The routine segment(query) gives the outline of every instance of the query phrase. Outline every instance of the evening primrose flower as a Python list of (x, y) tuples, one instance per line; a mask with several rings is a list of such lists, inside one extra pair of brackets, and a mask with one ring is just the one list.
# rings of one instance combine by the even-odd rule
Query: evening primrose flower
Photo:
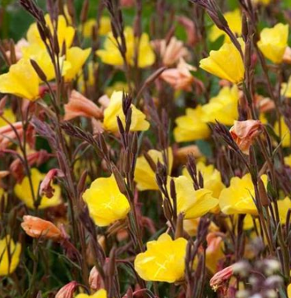
[(185, 264), (185, 258), (186, 252), (187, 240), (183, 238), (179, 238), (174, 241), (168, 234), (164, 233), (155, 241), (151, 241), (147, 243), (147, 250), (143, 253), (138, 254), (134, 262), (134, 266), (136, 271), (141, 278), (147, 281), (155, 281), (173, 283), (177, 281), (182, 280), (184, 276)]
[(239, 91), (236, 85), (233, 85), (233, 88), (225, 87), (221, 89), (217, 96), (210, 99), (209, 103), (202, 106), (204, 112), (204, 116), (203, 118), (205, 122), (210, 122), (215, 123), (216, 120), (223, 124), (228, 125), (232, 125), (234, 120), (238, 120), (238, 111)]
[[(5, 108), (2, 116), (6, 119), (11, 123), (14, 123), (16, 121), (16, 117), (11, 108)], [(7, 124), (7, 123), (4, 119), (0, 118), (0, 128), (6, 126)]]
[(121, 193), (118, 186), (113, 174), (109, 177), (105, 178), (98, 178), (94, 181), (92, 183), (89, 189), (86, 190), (83, 195), (83, 198), (87, 205), (89, 210), (90, 215), (94, 221), (96, 225), (101, 226), (107, 226), (114, 222), (125, 218), (130, 210), (130, 206), (128, 201), (126, 197)]
[(287, 83), (282, 83), (281, 86), (281, 95), (288, 98), (291, 98), (291, 76), (290, 76)]
[(260, 35), (260, 39), (258, 42), (258, 46), (263, 55), (274, 63), (278, 64), (282, 62), (285, 50), (287, 46), (289, 26), (287, 24), (285, 25), (281, 23), (280, 23), (271, 28), (267, 28), (263, 29)]
[(287, 215), (289, 210), (290, 208), (291, 210), (291, 201), (289, 197), (286, 197), (282, 200), (278, 200), (277, 202), (279, 211), (279, 215), (281, 224), (286, 224)]
[[(144, 33), (141, 36), (139, 42), (134, 36), (133, 29), (130, 27), (125, 27), (124, 33), (127, 51), (126, 52), (126, 59), (129, 64), (133, 66), (135, 62), (134, 63), (135, 53), (135, 46), (138, 45), (138, 67), (142, 68), (150, 66), (155, 62), (155, 56), (150, 44), (148, 34)], [(115, 40), (112, 31), (107, 36), (105, 41), (103, 50), (97, 50), (96, 53), (101, 59), (103, 63), (118, 66), (123, 66), (124, 62)]]
[(33, 67), (28, 59), (22, 58), (15, 64), (10, 67), (8, 73), (0, 75), (0, 92), (3, 93), (13, 94), (13, 95), (33, 101), (39, 98), (39, 78)]
[[(221, 178), (221, 174), (218, 170), (213, 167), (215, 166), (211, 164), (207, 165), (204, 162), (200, 161), (196, 164), (197, 170), (197, 171), (201, 173), (203, 178), (204, 188), (212, 191), (213, 193), (212, 194), (214, 198), (219, 198), (219, 196), (221, 192), (225, 187), (223, 183)], [(189, 178), (190, 178), (190, 176), (186, 168), (183, 171), (183, 175)]]
[[(200, 68), (201, 68), (210, 73), (213, 74), (222, 79), (225, 79), (233, 83), (238, 84), (242, 82), (244, 78), (244, 63), (242, 58), (238, 50), (233, 43), (224, 43), (220, 49), (216, 51), (211, 51), (209, 57), (205, 58), (200, 61)], [(243, 53), (244, 51), (244, 42), (240, 37), (238, 40), (241, 45)]]
[(10, 236), (11, 235), (5, 235), (7, 236), (0, 240), (0, 276), (5, 276), (10, 274), (14, 272), (19, 263), (21, 251), (21, 245), (22, 244), (18, 243), (15, 244), (13, 240)]
[(107, 298), (107, 293), (105, 289), (101, 289), (99, 290), (95, 293), (91, 295), (83, 294), (84, 293), (80, 294), (79, 294), (74, 298)]
[[(134, 180), (135, 180), (137, 184), (137, 188), (141, 191), (146, 190), (158, 190), (159, 188), (156, 182), (156, 175), (154, 171), (152, 169), (144, 156), (141, 156), (137, 158), (134, 176), (135, 176)], [(156, 165), (158, 161), (164, 165), (164, 161), (162, 152), (154, 149), (152, 149), (147, 152), (147, 153), (151, 158)], [(173, 153), (171, 148), (169, 147), (167, 151), (168, 155), (168, 163), (169, 175), (171, 172), (173, 161)]]
[[(58, 40), (59, 48), (61, 49), (63, 45), (64, 42), (66, 46), (68, 49), (72, 44), (75, 33), (75, 29), (71, 26), (68, 26), (65, 18), (62, 14), (58, 16), (57, 26), (57, 30), (56, 35)], [(39, 33), (36, 22), (35, 24), (34, 22), (29, 28), (27, 34), (27, 39), (30, 44), (36, 44), (45, 49), (45, 45)], [(45, 16), (45, 20), (48, 27), (52, 35), (54, 36), (54, 29), (53, 24), (49, 15), (50, 14), (46, 14)]]
[(90, 48), (84, 50), (78, 47), (71, 47), (71, 48), (67, 50), (66, 56), (66, 60), (69, 64), (70, 66), (65, 73), (64, 78), (66, 82), (73, 80), (87, 60), (91, 52)]
[[(22, 180), (22, 182), (21, 183), (17, 183), (15, 186), (14, 190), (16, 195), (20, 200), (24, 202), (26, 206), (32, 209), (36, 208), (35, 207), (35, 203), (31, 191), (29, 180), (27, 176)], [(61, 192), (60, 186), (56, 185), (52, 185), (55, 191), (54, 192), (53, 196), (50, 198), (43, 196), (41, 198), (38, 206), (36, 207), (39, 209), (43, 209), (56, 206), (60, 204), (61, 202), (60, 196)], [(36, 199), (37, 199), (37, 195), (40, 183), (45, 178), (45, 174), (40, 173), (37, 168), (33, 168), (32, 170), (31, 168), (31, 177), (32, 181), (33, 189)]]
[[(223, 15), (227, 22), (231, 31), (239, 36), (241, 35), (242, 29), (242, 20), (241, 13), (239, 9), (235, 9), (237, 10), (227, 12), (223, 14)], [(214, 42), (218, 38), (223, 35), (224, 37), (224, 41), (225, 41), (229, 42), (230, 40), (229, 36), (222, 30), (220, 29), (215, 25), (213, 25), (210, 30), (209, 37), (210, 41)]]
[(174, 135), (176, 142), (184, 142), (208, 138), (210, 134), (210, 130), (207, 124), (202, 120), (204, 116), (204, 112), (201, 106), (199, 104), (195, 109), (189, 108), (186, 109), (186, 115), (178, 117), (175, 121), (177, 126), (174, 130)]
[[(254, 201), (255, 194), (254, 187), (252, 182), (251, 175), (248, 173), (241, 178), (237, 177), (233, 177), (230, 182), (230, 186), (222, 190), (220, 194), (219, 201), (219, 205), (222, 212), (228, 215), (237, 214), (246, 214), (257, 215), (258, 211), (256, 205)], [(267, 175), (263, 175), (261, 178), (265, 186), (267, 182)]]
[[(117, 121), (117, 115), (125, 126), (125, 117), (122, 108), (122, 102), (123, 92), (114, 92), (110, 99), (109, 106), (105, 109), (104, 114), (104, 119), (103, 123), (104, 129), (113, 132), (119, 132)], [(131, 106), (132, 110), (131, 124), (130, 129), (132, 131), (144, 131), (148, 130), (149, 126), (150, 126), (148, 121), (145, 120), (146, 116), (132, 104)]]
[[(281, 146), (285, 148), (290, 146), (291, 142), (290, 132), (287, 125), (286, 125), (285, 121), (283, 117), (280, 118), (281, 130), (281, 138), (282, 136), (281, 143), (282, 141)], [(274, 126), (274, 130), (277, 135), (279, 135), (279, 122), (277, 121)]]
[(191, 219), (203, 216), (211, 210), (218, 206), (218, 200), (212, 196), (212, 191), (207, 189), (203, 188), (196, 190), (194, 189), (192, 180), (185, 176), (181, 176), (173, 178), (169, 177), (168, 182), (170, 188), (170, 180), (173, 179), (175, 184), (176, 193), (177, 209), (177, 214), (183, 213), (185, 219)]
[[(98, 35), (99, 35), (103, 36), (108, 34), (111, 30), (111, 22), (109, 17), (105, 16), (101, 17), (99, 26), (98, 31)], [(92, 36), (92, 31), (95, 25), (96, 27), (97, 25), (96, 19), (89, 19), (84, 23), (82, 31), (84, 37), (89, 38)]]

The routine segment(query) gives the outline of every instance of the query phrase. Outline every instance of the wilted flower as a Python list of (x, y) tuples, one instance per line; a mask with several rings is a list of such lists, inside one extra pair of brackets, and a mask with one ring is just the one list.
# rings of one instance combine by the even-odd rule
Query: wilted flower
[(100, 290), (98, 289), (104, 288), (104, 283), (101, 276), (98, 271), (95, 265), (91, 270), (90, 272), (89, 279), (89, 284), (91, 289), (95, 291)]
[(172, 283), (183, 279), (185, 266), (185, 258), (186, 252), (187, 240), (183, 238), (179, 238), (173, 241), (168, 234), (164, 233), (155, 241), (151, 241), (147, 243), (147, 250), (143, 253), (137, 254), (134, 264), (135, 269), (141, 278), (147, 281), (156, 281)]
[(0, 75), (0, 92), (5, 93), (12, 94), (29, 100), (34, 101), (40, 97), (39, 86), (39, 78), (29, 60), (22, 58), (15, 64), (10, 67), (8, 73)]
[(91, 53), (91, 49), (89, 48), (84, 50), (78, 47), (72, 47), (66, 51), (66, 60), (69, 64), (70, 66), (67, 70), (64, 75), (64, 80), (67, 82), (73, 80), (79, 72)]
[(60, 196), (61, 192), (60, 186), (56, 185), (52, 185), (55, 190), (53, 196), (50, 198), (42, 195), (38, 203), (37, 197), (38, 199), (38, 191), (41, 181), (45, 178), (45, 174), (40, 173), (35, 167), (31, 171), (31, 177), (35, 200), (31, 191), (29, 180), (27, 176), (23, 179), (21, 183), (16, 183), (14, 190), (17, 197), (26, 204), (26, 206), (33, 209), (36, 208), (36, 203), (38, 209), (43, 209), (59, 205), (61, 202)]
[(178, 68), (173, 68), (165, 70), (160, 76), (163, 80), (170, 84), (175, 90), (180, 90), (191, 91), (192, 87), (192, 85), (195, 80), (190, 71), (192, 71), (196, 70), (196, 68), (188, 64), (182, 59), (181, 59), (177, 67)]
[[(136, 43), (136, 39), (134, 35), (133, 29), (130, 27), (126, 27), (124, 31), (125, 40), (126, 44), (126, 60), (130, 65), (134, 65), (135, 55), (135, 46), (138, 45), (138, 61), (137, 65), (141, 68), (147, 67), (151, 65), (155, 62), (155, 56), (153, 51), (150, 45), (149, 38), (148, 34), (144, 33), (142, 34), (138, 43)], [(124, 63), (122, 56), (118, 48), (117, 44), (115, 40), (112, 31), (107, 36), (105, 41), (103, 50), (97, 50), (96, 53), (101, 59), (104, 63), (117, 66), (122, 66)]]
[(90, 215), (94, 221), (96, 225), (101, 226), (107, 226), (116, 221), (125, 218), (130, 210), (130, 206), (128, 201), (126, 197), (121, 193), (118, 186), (113, 174), (107, 178), (98, 178), (94, 181), (92, 183), (89, 189), (86, 190), (83, 195), (84, 200), (88, 206)]
[(21, 245), (22, 244), (18, 243), (15, 244), (13, 240), (10, 236), (11, 235), (7, 235), (2, 239), (0, 241), (0, 276), (4, 276), (13, 273), (18, 265), (20, 259), (21, 249)]
[(264, 113), (273, 110), (275, 108), (275, 104), (274, 101), (267, 97), (264, 97), (259, 95), (255, 95), (255, 102), (256, 106), (260, 112), (260, 113)]
[(208, 138), (210, 134), (210, 130), (207, 124), (202, 120), (204, 115), (203, 110), (201, 106), (197, 106), (195, 109), (189, 108), (186, 109), (186, 115), (178, 117), (175, 121), (177, 126), (174, 130), (174, 137), (177, 142), (184, 142)]
[(102, 289), (99, 290), (95, 293), (91, 295), (83, 294), (79, 294), (74, 298), (107, 298), (107, 294), (106, 290)]
[(282, 62), (284, 53), (287, 46), (289, 26), (281, 23), (280, 23), (271, 28), (267, 28), (263, 29), (260, 35), (260, 41), (258, 41), (258, 47), (265, 57), (272, 61), (272, 62), (277, 64)]
[[(239, 36), (241, 35), (242, 27), (242, 18), (241, 13), (239, 9), (235, 9), (237, 10), (227, 12), (223, 14), (224, 17), (227, 22), (229, 27), (231, 31)], [(213, 25), (210, 30), (209, 37), (209, 39), (213, 42), (221, 36), (224, 36), (224, 41), (230, 42), (230, 38), (229, 37), (224, 31), (220, 29), (215, 25)]]
[[(144, 156), (141, 156), (137, 158), (134, 176), (135, 176), (135, 180), (137, 184), (137, 188), (142, 191), (145, 190), (158, 190), (159, 188), (156, 182), (156, 174), (153, 170)], [(164, 161), (162, 152), (157, 150), (152, 149), (147, 152), (147, 153), (155, 164), (156, 166), (158, 161), (164, 165)], [(171, 172), (173, 161), (173, 156), (172, 149), (168, 148), (167, 152), (168, 160), (168, 165), (169, 175)]]
[(287, 46), (284, 53), (283, 58), (283, 62), (290, 64), (291, 64), (291, 48), (288, 46)]
[[(222, 190), (220, 194), (219, 201), (219, 205), (222, 212), (229, 215), (234, 214), (248, 214), (257, 215), (258, 211), (256, 205), (254, 201), (255, 195), (254, 186), (252, 182), (251, 175), (248, 173), (241, 178), (237, 177), (233, 177), (230, 182), (230, 186)], [(264, 174), (261, 178), (266, 187), (267, 181), (267, 176)]]
[[(125, 127), (125, 117), (122, 108), (122, 104), (123, 92), (114, 92), (111, 97), (108, 107), (104, 110), (104, 119), (103, 123), (104, 129), (113, 132), (118, 132), (119, 130), (117, 120), (118, 115), (123, 124)], [(132, 104), (131, 106), (132, 112), (130, 131), (144, 131), (148, 130), (149, 126), (149, 122), (145, 120), (146, 116)]]
[(178, 16), (177, 19), (178, 23), (185, 28), (185, 29), (187, 36), (187, 44), (192, 46), (196, 44), (199, 40), (194, 23), (194, 21), (184, 16)]
[[(225, 43), (219, 50), (215, 51), (211, 51), (209, 57), (205, 58), (200, 61), (200, 67), (210, 73), (213, 74), (222, 79), (225, 79), (233, 83), (237, 84), (241, 83), (244, 79), (244, 74), (245, 70), (244, 67), (244, 63), (240, 53), (233, 43)], [(244, 51), (244, 42), (240, 37), (238, 40), (241, 45), (243, 53)]]
[(62, 237), (61, 231), (52, 223), (49, 221), (47, 221), (37, 217), (26, 215), (24, 216), (23, 217), (23, 221), (21, 224), (21, 226), (28, 236), (29, 235), (30, 237), (37, 238), (50, 239), (54, 241), (59, 241)]
[[(213, 191), (212, 196), (218, 199), (222, 189), (226, 186), (222, 183), (221, 174), (218, 170), (213, 167), (215, 166), (211, 164), (207, 165), (201, 161), (199, 161), (196, 165), (198, 173), (199, 172), (200, 172), (203, 178), (204, 188)], [(185, 168), (183, 171), (183, 175), (190, 178), (188, 171)]]
[[(58, 42), (60, 50), (61, 49), (63, 45), (64, 42), (66, 46), (68, 49), (72, 44), (75, 33), (75, 29), (71, 26), (68, 26), (65, 17), (62, 15), (58, 15), (56, 35)], [(38, 24), (34, 23), (29, 27), (27, 34), (27, 39), (30, 44), (37, 44), (45, 49), (45, 45), (42, 39), (38, 30), (37, 25)], [(55, 25), (57, 24), (53, 23), (48, 13), (45, 16), (45, 20), (48, 27), (53, 37), (55, 35), (54, 32), (54, 28), (53, 24)]]
[(203, 120), (206, 122), (210, 122), (215, 123), (216, 120), (226, 125), (232, 125), (234, 120), (238, 120), (238, 109), (239, 93), (238, 89), (235, 84), (232, 88), (228, 87), (225, 87), (221, 89), (217, 96), (210, 99), (209, 103), (202, 106), (202, 111), (203, 109), (204, 115)]
[(224, 283), (230, 279), (233, 274), (233, 265), (229, 266), (220, 271), (217, 272), (210, 280), (210, 284), (211, 288), (215, 291), (219, 288), (223, 286)]
[(78, 283), (76, 281), (72, 281), (64, 286), (59, 290), (55, 296), (55, 298), (72, 298), (74, 297), (74, 293), (77, 287), (78, 287)]
[(131, 7), (135, 4), (134, 0), (120, 0), (120, 5), (123, 7), (127, 7), (127, 8)]
[(6, 125), (0, 128), (0, 147), (1, 149), (5, 149), (8, 146), (14, 141), (18, 141), (18, 137), (22, 138), (23, 134), (23, 129), (22, 122), (17, 122), (12, 124), (13, 127), (10, 126), (12, 125)]
[(70, 120), (76, 117), (84, 116), (89, 118), (93, 117), (94, 118), (99, 119), (103, 117), (103, 112), (97, 105), (77, 91), (73, 90), (70, 95), (68, 104), (65, 104), (64, 109), (65, 107), (65, 113), (64, 120)]
[(155, 48), (156, 52), (158, 52), (162, 59), (163, 64), (166, 66), (170, 66), (178, 62), (181, 58), (185, 58), (189, 53), (187, 49), (184, 45), (182, 41), (178, 40), (177, 38), (173, 36), (168, 43), (165, 39), (161, 40), (156, 40), (152, 42), (153, 47)]
[(49, 170), (42, 181), (39, 188), (39, 193), (40, 195), (44, 195), (49, 198), (52, 198), (55, 190), (52, 185), (53, 181), (54, 178), (59, 177), (64, 178), (64, 173), (60, 170), (56, 168)]
[(249, 154), (249, 149), (253, 142), (256, 137), (262, 132), (263, 128), (261, 121), (257, 120), (248, 120), (244, 121), (234, 121), (234, 126), (230, 129), (230, 133), (233, 139), (240, 149), (244, 154)]
[(176, 193), (177, 209), (177, 214), (183, 213), (185, 219), (190, 219), (200, 217), (204, 215), (214, 208), (218, 206), (218, 200), (212, 196), (212, 191), (207, 189), (203, 188), (196, 190), (194, 189), (192, 180), (184, 176), (180, 176), (176, 178), (169, 178), (168, 181), (170, 185), (170, 179), (174, 179)]
[(220, 260), (223, 259), (224, 255), (223, 251), (224, 247), (224, 245), (222, 237), (218, 235), (214, 232), (210, 232), (207, 236), (206, 239), (207, 243), (206, 256), (206, 265), (207, 269), (213, 273), (217, 271), (217, 268)]

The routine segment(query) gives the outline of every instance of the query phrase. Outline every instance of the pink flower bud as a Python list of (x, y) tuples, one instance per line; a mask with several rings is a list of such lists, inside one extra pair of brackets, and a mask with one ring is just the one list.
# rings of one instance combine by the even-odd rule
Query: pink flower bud
[(74, 293), (78, 285), (79, 284), (75, 281), (72, 281), (61, 288), (56, 295), (55, 298), (72, 298), (74, 297)]

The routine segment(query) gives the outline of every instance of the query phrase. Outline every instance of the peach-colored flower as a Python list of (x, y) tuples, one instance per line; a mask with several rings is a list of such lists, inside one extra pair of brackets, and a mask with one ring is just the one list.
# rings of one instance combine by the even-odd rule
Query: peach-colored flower
[(234, 126), (230, 129), (230, 133), (233, 139), (244, 154), (249, 154), (249, 149), (253, 142), (256, 137), (262, 132), (263, 128), (263, 124), (258, 120), (248, 120), (244, 121), (234, 121)]
[(202, 156), (202, 154), (198, 146), (196, 145), (190, 145), (188, 146), (187, 146), (179, 148), (174, 148), (173, 155), (174, 153), (174, 162), (178, 164), (182, 164), (184, 165), (186, 163), (188, 155), (192, 155), (196, 158), (198, 158)]
[(123, 7), (127, 7), (128, 8), (133, 6), (135, 2), (134, 0), (120, 0), (120, 5)]
[[(23, 55), (22, 50), (22, 48), (28, 46), (29, 44), (27, 40), (23, 38), (21, 39), (15, 44), (14, 48), (15, 52), (15, 56), (17, 61), (21, 59)], [(11, 54), (10, 49), (9, 51), (6, 51), (6, 55), (10, 60)]]
[(54, 224), (49, 221), (44, 220), (40, 218), (28, 215), (22, 216), (24, 221), (21, 223), (21, 227), (22, 227), (28, 236), (35, 238), (39, 238), (50, 239), (56, 241), (60, 241), (58, 240), (62, 239), (62, 234), (60, 230)]
[(180, 59), (185, 57), (189, 55), (189, 53), (182, 41), (178, 40), (176, 37), (172, 37), (168, 43), (167, 42), (166, 40), (156, 40), (152, 42), (153, 47), (155, 48), (156, 52), (158, 52), (162, 59), (163, 64), (166, 66), (170, 66), (178, 62), (179, 62)]
[(99, 119), (103, 117), (103, 113), (101, 109), (95, 104), (90, 100), (85, 97), (80, 93), (75, 90), (73, 90), (70, 95), (68, 104), (65, 105), (65, 113), (64, 120), (70, 120), (76, 117), (84, 116), (85, 117), (91, 118), (91, 117)]
[(15, 143), (18, 139), (18, 137), (21, 139), (23, 135), (23, 129), (22, 122), (16, 122), (11, 125), (7, 125), (0, 128), (0, 149), (4, 149), (10, 145), (14, 140)]
[(94, 291), (96, 291), (103, 288), (104, 290), (105, 286), (101, 276), (100, 275), (95, 265), (91, 270), (90, 273), (89, 278), (89, 282), (90, 288)]
[(264, 97), (260, 95), (255, 95), (255, 99), (256, 105), (260, 112), (260, 113), (264, 113), (273, 110), (275, 108), (275, 104), (274, 101), (267, 97)]
[(177, 68), (173, 68), (165, 70), (161, 75), (160, 77), (165, 81), (171, 85), (175, 90), (180, 90), (191, 91), (192, 87), (192, 85), (195, 80), (190, 71), (192, 71), (197, 70), (192, 66), (188, 64), (182, 59), (178, 65)]
[(178, 23), (185, 28), (185, 29), (187, 36), (187, 44), (192, 46), (196, 44), (199, 40), (196, 29), (195, 28), (194, 22), (190, 19), (184, 16), (178, 16), (177, 19)]
[(55, 296), (55, 298), (72, 298), (74, 297), (74, 293), (77, 287), (78, 287), (78, 283), (75, 281), (71, 281), (71, 282), (67, 284), (60, 289)]
[(283, 58), (283, 62), (290, 64), (291, 64), (291, 48), (288, 46), (287, 46), (284, 53)]
[(222, 287), (225, 282), (230, 279), (230, 278), (233, 274), (233, 265), (232, 265), (230, 266), (229, 266), (220, 271), (217, 272), (210, 280), (210, 284), (211, 288), (215, 291), (219, 288)]

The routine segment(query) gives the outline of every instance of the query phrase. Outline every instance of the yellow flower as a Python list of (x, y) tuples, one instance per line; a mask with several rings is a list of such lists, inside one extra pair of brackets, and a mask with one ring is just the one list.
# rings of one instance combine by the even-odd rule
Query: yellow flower
[[(26, 204), (26, 206), (32, 209), (36, 208), (35, 207), (34, 205), (33, 194), (32, 196), (29, 180), (27, 176), (21, 181), (23, 182), (16, 184), (14, 190), (17, 197)], [(37, 209), (43, 209), (56, 206), (60, 204), (61, 202), (60, 196), (61, 194), (61, 190), (59, 186), (57, 185), (52, 185), (54, 189), (55, 190), (52, 198), (47, 198), (49, 197), (43, 196), (41, 197), (40, 204)], [(39, 186), (41, 182), (45, 177), (45, 174), (40, 173), (36, 168), (32, 168), (34, 169), (31, 169), (31, 176), (33, 188), (33, 190), (36, 198), (38, 195)]]
[[(198, 231), (198, 226), (201, 218), (197, 218), (193, 219), (187, 219), (183, 220), (183, 227), (186, 232), (191, 236), (196, 236)], [(211, 221), (208, 230), (209, 228), (209, 232), (218, 232), (219, 230), (218, 226), (213, 222)]]
[(66, 61), (69, 62), (70, 66), (67, 70), (64, 76), (65, 81), (67, 82), (73, 80), (87, 60), (91, 52), (90, 48), (84, 50), (78, 47), (73, 47), (69, 49), (68, 48), (66, 55)]
[[(234, 214), (246, 214), (257, 215), (257, 209), (254, 200), (255, 199), (254, 188), (251, 178), (251, 175), (248, 173), (241, 178), (237, 177), (232, 177), (229, 187), (222, 190), (220, 194), (219, 201), (220, 208), (222, 212), (229, 215)], [(267, 182), (267, 175), (263, 175), (261, 178), (265, 186)]]
[[(156, 182), (155, 173), (152, 169), (144, 156), (141, 156), (137, 158), (136, 166), (134, 176), (135, 176), (135, 180), (137, 184), (137, 188), (141, 191), (146, 190), (159, 190), (158, 186)], [(151, 157), (156, 165), (158, 161), (164, 165), (164, 161), (162, 152), (157, 150), (152, 149), (147, 152), (150, 157)], [(172, 173), (171, 172), (173, 161), (173, 153), (171, 148), (169, 147), (167, 151), (169, 172), (168, 174)]]
[(134, 266), (136, 271), (141, 278), (147, 281), (156, 281), (172, 283), (183, 279), (184, 275), (185, 265), (185, 260), (187, 241), (183, 238), (179, 238), (173, 241), (168, 234), (164, 233), (155, 241), (151, 241), (147, 243), (147, 250), (143, 253), (138, 254), (134, 262)]
[[(150, 44), (148, 34), (144, 33), (141, 36), (139, 42), (135, 39), (132, 27), (125, 27), (124, 33), (126, 44), (127, 49), (126, 54), (126, 60), (130, 65), (134, 65), (135, 51), (135, 45), (138, 44), (138, 67), (142, 68), (150, 66), (155, 62), (155, 56)], [(97, 50), (96, 53), (101, 59), (103, 63), (118, 66), (122, 66), (124, 63), (121, 55), (119, 51), (115, 40), (111, 31), (107, 36), (105, 41), (103, 50)]]
[(288, 298), (291, 298), (291, 283), (290, 283), (287, 288), (287, 290)]
[(107, 293), (105, 289), (101, 289), (97, 291), (97, 292), (92, 295), (83, 294), (82, 292), (82, 294), (78, 294), (75, 298), (107, 298)]
[(279, 215), (281, 224), (285, 224), (286, 222), (287, 214), (289, 210), (290, 208), (291, 210), (291, 201), (289, 197), (286, 197), (282, 200), (278, 200), (277, 203), (278, 203)]
[(263, 29), (260, 35), (260, 41), (258, 41), (258, 46), (263, 55), (274, 63), (278, 64), (282, 62), (284, 53), (287, 46), (288, 36), (289, 27), (288, 26), (281, 23), (280, 23), (271, 28), (267, 28)]
[[(281, 126), (281, 136), (282, 138), (281, 143), (283, 147), (289, 147), (291, 143), (290, 131), (289, 130), (285, 122), (283, 117), (280, 118)], [(278, 121), (277, 121), (274, 126), (274, 130), (277, 135), (279, 135), (279, 125)]]
[[(242, 20), (241, 13), (239, 9), (235, 9), (237, 10), (227, 12), (223, 15), (227, 22), (232, 32), (238, 35), (239, 36), (241, 35), (242, 27)], [(224, 35), (224, 41), (230, 42), (230, 38), (228, 36), (224, 31), (219, 29), (216, 25), (213, 25), (210, 30), (209, 37), (210, 41), (214, 42), (217, 39), (221, 36)]]
[(281, 86), (281, 95), (285, 97), (291, 98), (291, 76), (290, 76), (287, 83), (282, 83)]
[(261, 4), (265, 6), (266, 6), (271, 3), (271, 0), (253, 0), (251, 1), (255, 4)]
[[(123, 92), (118, 91), (113, 93), (110, 99), (109, 106), (105, 109), (104, 114), (104, 119), (103, 123), (104, 129), (113, 132), (118, 132), (117, 116), (119, 116), (123, 124), (125, 125), (125, 117), (123, 113), (122, 106), (122, 102)], [(130, 130), (133, 131), (144, 131), (148, 130), (149, 126), (150, 126), (148, 121), (145, 120), (146, 116), (132, 104), (131, 106), (132, 110), (132, 114)]]
[(15, 244), (14, 242), (8, 234), (6, 237), (0, 240), (0, 276), (4, 276), (13, 273), (18, 265), (20, 258), (21, 250), (21, 246), (20, 242)]
[(291, 168), (291, 155), (284, 157), (284, 160), (285, 164)]
[(168, 177), (168, 188), (170, 188), (170, 180), (173, 179), (175, 183), (176, 194), (177, 206), (177, 214), (184, 213), (184, 219), (191, 219), (203, 216), (211, 210), (218, 206), (218, 199), (212, 197), (212, 191), (204, 188), (196, 190), (194, 189), (192, 180), (183, 175), (175, 178)]
[[(59, 15), (58, 18), (57, 30), (56, 34), (58, 38), (59, 47), (61, 50), (64, 42), (65, 42), (66, 47), (69, 48), (72, 44), (75, 33), (75, 31), (73, 27), (67, 25), (66, 19), (63, 15)], [(33, 23), (29, 28), (27, 34), (27, 39), (30, 44), (37, 44), (43, 48), (45, 48), (45, 45), (41, 38), (41, 37), (37, 28), (37, 24)], [(54, 35), (54, 31), (52, 22), (50, 17), (48, 13), (45, 17), (46, 22), (49, 29), (52, 35)]]
[(22, 58), (15, 64), (10, 67), (8, 73), (0, 75), (0, 93), (6, 93), (11, 94), (33, 101), (39, 98), (39, 78), (37, 74), (31, 64), (29, 60)]
[(130, 206), (128, 201), (126, 197), (121, 193), (119, 189), (116, 181), (113, 174), (109, 178), (98, 178), (94, 181), (92, 183), (89, 189), (87, 189), (83, 195), (83, 200), (87, 203), (89, 210), (90, 215), (94, 221), (96, 225), (101, 226), (107, 226), (116, 221), (125, 218), (130, 210)]
[[(212, 191), (212, 193), (213, 197), (218, 198), (221, 192), (225, 187), (221, 179), (221, 174), (218, 170), (213, 167), (215, 166), (211, 164), (207, 165), (203, 162), (199, 161), (196, 166), (197, 166), (197, 171), (201, 172), (202, 176), (203, 176), (204, 188)], [(190, 176), (186, 168), (183, 171), (183, 175), (189, 178), (190, 178)]]
[[(215, 51), (211, 51), (209, 57), (205, 58), (200, 61), (200, 67), (210, 73), (213, 74), (222, 79), (225, 79), (233, 83), (237, 84), (241, 83), (244, 79), (244, 63), (242, 58), (237, 48), (231, 43), (225, 43), (219, 50)], [(243, 53), (244, 51), (244, 42), (240, 37), (238, 40), (241, 45)]]
[[(105, 35), (107, 35), (111, 30), (111, 22), (109, 17), (103, 16), (102, 18), (101, 16), (98, 32), (98, 34), (102, 36)], [(86, 21), (84, 25), (83, 32), (84, 37), (89, 38), (92, 36), (92, 32), (93, 28), (97, 23), (95, 19), (90, 19)]]
[(237, 86), (233, 84), (233, 88), (225, 87), (221, 89), (217, 96), (210, 99), (209, 103), (202, 106), (204, 113), (203, 121), (215, 123), (215, 119), (216, 120), (226, 125), (233, 125), (234, 120), (238, 120), (238, 108), (239, 92)]
[(109, 97), (111, 97), (115, 90), (116, 91), (121, 91), (128, 92), (129, 90), (128, 84), (126, 82), (119, 81), (115, 82), (112, 86), (108, 86), (105, 90), (106, 95)]
[[(4, 111), (3, 115), (8, 121), (12, 123), (16, 122), (16, 118), (11, 108), (5, 108)], [(1, 117), (0, 120), (0, 127), (6, 126), (7, 124), (6, 120), (5, 122)]]
[(202, 120), (204, 116), (204, 112), (201, 106), (197, 106), (195, 109), (189, 108), (186, 109), (186, 115), (178, 117), (175, 121), (177, 126), (174, 130), (174, 135), (176, 142), (184, 142), (208, 138), (210, 134), (210, 130), (207, 124)]

